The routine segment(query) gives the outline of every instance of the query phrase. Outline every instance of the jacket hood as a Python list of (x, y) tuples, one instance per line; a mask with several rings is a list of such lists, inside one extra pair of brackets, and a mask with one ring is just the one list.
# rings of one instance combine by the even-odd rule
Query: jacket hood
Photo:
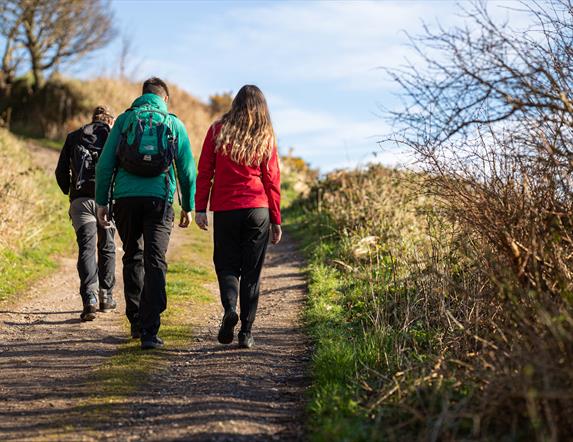
[[(111, 127), (107, 124), (103, 122), (97, 121), (88, 124), (84, 126), (81, 130), (83, 131), (84, 135), (92, 135), (101, 136), (105, 137), (104, 140), (111, 131)], [(102, 146), (103, 148), (103, 143)]]
[(162, 111), (167, 112), (167, 104), (160, 96), (150, 93), (146, 93), (139, 97), (132, 103), (132, 107), (150, 106), (157, 109)]

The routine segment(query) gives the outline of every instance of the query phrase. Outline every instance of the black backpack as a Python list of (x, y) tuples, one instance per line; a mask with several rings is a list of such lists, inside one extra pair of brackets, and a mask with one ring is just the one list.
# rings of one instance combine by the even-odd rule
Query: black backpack
[(78, 131), (79, 135), (71, 155), (71, 167), (76, 180), (75, 186), (78, 191), (85, 185), (90, 183), (95, 184), (95, 168), (100, 155), (109, 134), (110, 128), (107, 124), (101, 123), (91, 123), (84, 126)]
[(144, 177), (155, 177), (167, 172), (171, 166), (174, 159), (177, 146), (177, 142), (169, 125), (169, 114), (146, 106), (128, 109), (130, 112), (125, 121), (116, 153), (118, 165), (130, 173)]

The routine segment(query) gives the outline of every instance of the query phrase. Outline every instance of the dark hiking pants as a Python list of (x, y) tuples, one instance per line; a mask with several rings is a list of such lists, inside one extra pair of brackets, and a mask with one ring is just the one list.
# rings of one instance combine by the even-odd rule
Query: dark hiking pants
[(174, 218), (174, 212), (171, 206), (167, 207), (164, 218), (164, 207), (165, 201), (159, 198), (147, 197), (129, 197), (116, 200), (114, 206), (113, 213), (119, 235), (123, 243), (124, 254), (123, 259), (123, 268), (124, 290), (126, 305), (126, 315), (132, 324), (141, 326), (143, 336), (155, 336), (160, 328), (160, 314), (166, 309), (166, 283), (167, 263), (165, 257), (167, 250)]
[(84, 303), (88, 301), (89, 295), (97, 295), (99, 291), (111, 293), (115, 284), (115, 257), (114, 228), (104, 229), (97, 224), (96, 215), (96, 205), (93, 198), (78, 197), (71, 201), (69, 213), (76, 235), (78, 250), (77, 268), (80, 280), (80, 294)]
[(256, 315), (259, 297), (260, 277), (269, 238), (269, 231), (270, 225), (268, 208), (253, 208), (214, 212), (214, 262), (219, 284), (221, 299), (225, 311), (235, 310), (238, 297), (240, 302), (241, 331), (250, 331)]

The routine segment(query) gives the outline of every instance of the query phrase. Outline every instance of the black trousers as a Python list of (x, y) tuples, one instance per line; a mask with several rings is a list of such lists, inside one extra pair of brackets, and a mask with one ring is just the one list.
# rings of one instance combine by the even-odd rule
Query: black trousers
[(124, 253), (123, 264), (124, 291), (126, 303), (126, 314), (131, 324), (140, 324), (142, 329), (142, 336), (156, 335), (160, 326), (160, 316), (166, 307), (166, 283), (167, 263), (165, 257), (167, 250), (174, 218), (174, 212), (171, 204), (166, 210), (166, 215), (163, 219), (165, 201), (159, 198), (147, 197), (130, 197), (116, 200), (113, 212), (118, 232), (123, 244)]
[(222, 305), (226, 311), (235, 310), (238, 297), (240, 302), (241, 331), (250, 331), (255, 318), (258, 304), (260, 284), (260, 276), (265, 257), (269, 236), (270, 222), (268, 208), (254, 208), (214, 212), (214, 262), (219, 284)]

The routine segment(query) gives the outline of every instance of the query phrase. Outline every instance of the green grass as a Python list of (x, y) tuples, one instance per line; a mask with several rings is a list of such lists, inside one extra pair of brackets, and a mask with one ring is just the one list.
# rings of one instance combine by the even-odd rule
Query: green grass
[(55, 140), (43, 137), (40, 137), (30, 132), (25, 130), (21, 130), (21, 128), (16, 128), (14, 131), (15, 134), (25, 139), (30, 139), (35, 143), (41, 146), (52, 150), (59, 151), (62, 149), (65, 140)]
[(315, 441), (350, 440), (366, 440), (365, 422), (368, 418), (358, 405), (357, 396), (359, 391), (357, 369), (358, 356), (365, 344), (354, 339), (354, 325), (349, 319), (349, 313), (344, 304), (346, 283), (341, 273), (327, 262), (336, 252), (336, 239), (323, 239), (323, 225), (328, 221), (314, 213), (303, 213), (300, 209), (291, 208), (286, 211), (285, 217), (288, 221), (288, 228), (298, 240), (307, 258), (309, 283), (307, 303), (305, 307), (304, 317), (307, 330), (314, 343), (314, 351), (311, 368), (313, 381), (309, 393), (308, 403), (310, 439)]
[(50, 140), (52, 139), (42, 138), (33, 138), (34, 141), (42, 146), (53, 150), (60, 151), (64, 145), (64, 141)]
[(383, 355), (391, 353), (392, 334), (390, 330), (384, 332), (370, 328), (365, 316), (370, 306), (364, 296), (369, 290), (368, 283), (352, 274), (348, 274), (332, 265), (332, 259), (340, 259), (342, 244), (341, 238), (330, 233), (330, 221), (327, 216), (316, 212), (310, 212), (295, 205), (286, 211), (285, 218), (288, 222), (287, 229), (298, 239), (307, 259), (307, 271), (309, 282), (308, 297), (304, 312), (304, 318), (307, 330), (314, 344), (314, 352), (311, 365), (312, 379), (307, 409), (309, 437), (313, 441), (360, 441), (381, 440), (375, 417), (364, 405), (368, 399), (368, 390), (363, 387), (377, 381), (372, 372), (386, 368), (389, 361), (383, 360)]

